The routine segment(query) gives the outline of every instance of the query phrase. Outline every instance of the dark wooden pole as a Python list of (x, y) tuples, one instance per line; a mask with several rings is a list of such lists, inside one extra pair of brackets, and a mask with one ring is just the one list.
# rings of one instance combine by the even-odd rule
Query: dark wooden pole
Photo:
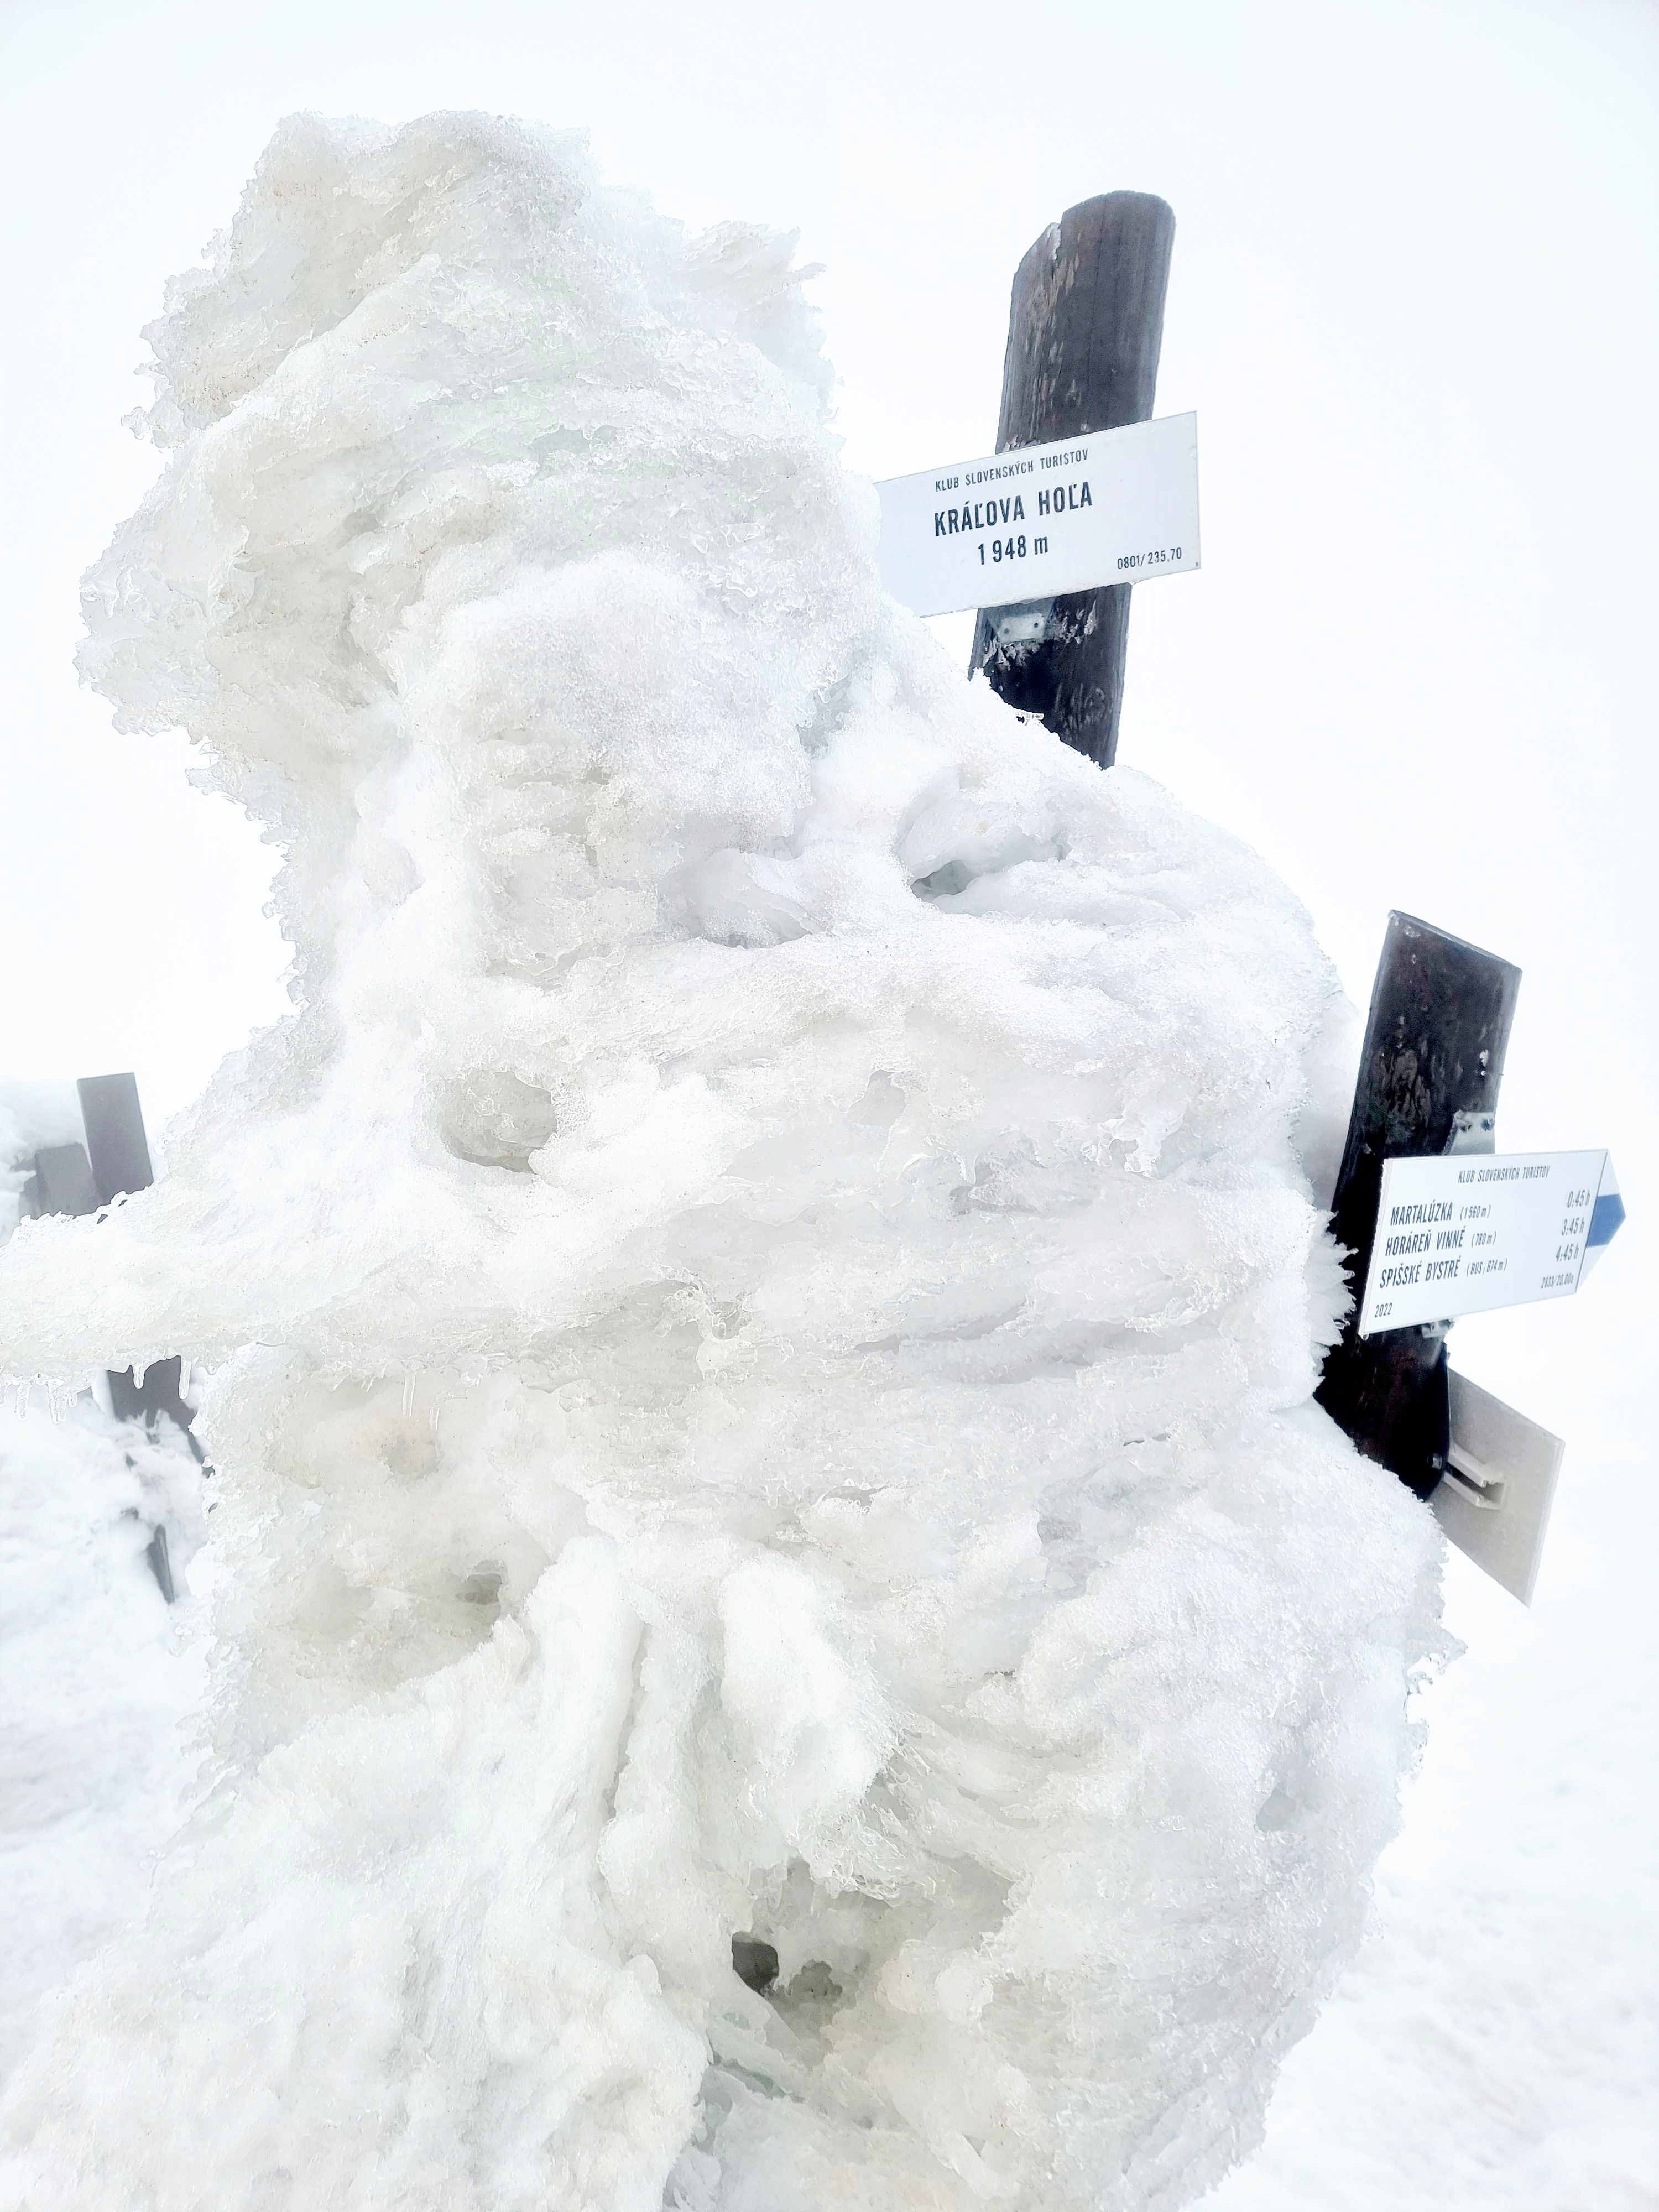
[[(1176, 219), (1167, 204), (1152, 195), (1120, 191), (1073, 207), (1034, 244), (1022, 260), (1013, 283), (997, 450), (1042, 443), (1151, 419)], [(1125, 666), (1131, 586), (1127, 584), (981, 611), (969, 671), (982, 669), (997, 693), (1105, 768), (1115, 760)]]
[(1358, 1310), (1370, 1260), (1385, 1159), (1494, 1150), (1495, 1111), (1522, 973), (1514, 965), (1409, 916), (1391, 912), (1374, 988), (1346, 1143), (1333, 1201), (1333, 1234), (1347, 1250), (1356, 1307), (1328, 1358), (1316, 1395), (1363, 1452), (1390, 1468), (1419, 1495), (1427, 1497), (1443, 1474), (1449, 1431), (1445, 1322), (1357, 1336)]

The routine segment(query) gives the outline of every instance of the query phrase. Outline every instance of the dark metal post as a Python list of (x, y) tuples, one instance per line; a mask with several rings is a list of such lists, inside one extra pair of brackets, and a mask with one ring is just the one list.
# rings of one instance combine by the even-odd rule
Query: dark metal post
[[(128, 1073), (79, 1080), (77, 1087), (88, 1144), (45, 1147), (35, 1155), (35, 1214), (91, 1214), (121, 1194), (148, 1188), (154, 1179), (134, 1074)], [(177, 1357), (151, 1364), (139, 1381), (131, 1370), (106, 1372), (112, 1414), (118, 1420), (143, 1419), (149, 1428), (165, 1413), (178, 1425), (198, 1464), (205, 1465), (204, 1452), (191, 1427), (195, 1412), (182, 1401), (182, 1360)], [(165, 1524), (153, 1525), (144, 1558), (167, 1603), (173, 1605), (177, 1597)]]
[[(41, 1204), (41, 1211), (84, 1212), (151, 1186), (153, 1170), (134, 1073), (125, 1072), (78, 1080), (77, 1088), (90, 1162), (91, 1204)], [(131, 1370), (107, 1371), (112, 1412), (118, 1419), (142, 1419), (150, 1425), (164, 1413), (180, 1427), (198, 1462), (204, 1456), (191, 1428), (194, 1411), (182, 1401), (182, 1360), (178, 1357), (150, 1364), (140, 1379)], [(76, 1146), (36, 1156), (42, 1194), (47, 1190), (49, 1175), (56, 1177), (52, 1188), (85, 1197), (86, 1159)]]
[(58, 1214), (78, 1216), (95, 1212), (101, 1203), (84, 1148), (77, 1144), (44, 1148), (35, 1154), (34, 1210), (38, 1217)]
[[(1041, 443), (1151, 419), (1176, 219), (1167, 204), (1152, 195), (1120, 191), (1080, 204), (1048, 228), (1024, 257), (1013, 283), (997, 450)], [(1131, 586), (1124, 584), (981, 612), (970, 662), (1011, 706), (1040, 717), (1047, 727), (1105, 768), (1115, 760), (1125, 665)]]
[(1363, 1452), (1392, 1468), (1420, 1496), (1429, 1496), (1443, 1474), (1449, 1435), (1445, 1323), (1357, 1336), (1358, 1310), (1370, 1260), (1385, 1159), (1494, 1150), (1495, 1109), (1522, 972), (1513, 965), (1409, 916), (1391, 913), (1375, 983), (1346, 1147), (1333, 1201), (1334, 1234), (1352, 1255), (1347, 1265), (1356, 1305), (1327, 1361), (1316, 1396)]
[(176, 1602), (176, 1591), (171, 1568), (169, 1546), (165, 1524), (157, 1524), (154, 1529), (144, 1554), (166, 1604), (170, 1606)]
[(94, 1178), (101, 1203), (109, 1204), (118, 1196), (149, 1188), (154, 1178), (135, 1077), (131, 1072), (79, 1079), (77, 1089)]

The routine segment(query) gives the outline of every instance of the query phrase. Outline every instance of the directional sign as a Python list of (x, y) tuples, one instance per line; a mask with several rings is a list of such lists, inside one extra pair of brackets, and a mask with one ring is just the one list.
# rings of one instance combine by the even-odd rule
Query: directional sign
[(1571, 1295), (1625, 1217), (1607, 1152), (1596, 1151), (1551, 1154), (1464, 1154), (1388, 1159), (1382, 1168), (1381, 1198), (1358, 1328), (1361, 1337), (1508, 1305)]
[(1187, 413), (1043, 445), (1033, 445), (878, 483), (882, 520), (879, 560), (883, 582), (892, 595), (920, 614), (934, 614), (1046, 599), (1108, 585), (1132, 584), (1197, 568), (1200, 563), (1195, 414)]

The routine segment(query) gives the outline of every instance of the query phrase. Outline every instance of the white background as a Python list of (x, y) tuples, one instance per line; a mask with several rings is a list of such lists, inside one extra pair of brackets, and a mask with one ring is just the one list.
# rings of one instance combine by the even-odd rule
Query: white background
[[(1448, 1614), (1472, 1649), (1431, 1700), (1432, 1745), (1362, 1963), (1285, 2074), (1264, 2155), (1222, 2192), (1228, 2206), (1632, 2207), (1659, 2203), (1659, 2152), (1644, 2104), (1659, 2069), (1651, 2014), (1659, 1898), (1652, 1853), (1656, 1543), (1644, 1243), (1659, 1205), (1650, 1164), (1659, 483), (1659, 10), (1647, 0), (1133, 0), (1133, 5), (618, 5), (410, 0), (5, 0), (0, 86), (3, 207), (3, 751), (0, 755), (0, 1075), (62, 1077), (134, 1066), (154, 1123), (194, 1094), (222, 1054), (279, 1009), (283, 947), (260, 911), (270, 858), (230, 810), (183, 785), (184, 743), (113, 739), (102, 703), (74, 688), (77, 578), (138, 496), (154, 461), (118, 427), (161, 285), (222, 225), (276, 118), (301, 106), (395, 118), (473, 105), (589, 128), (605, 168), (695, 224), (738, 216), (799, 229), (826, 323), (848, 465), (878, 478), (994, 445), (1010, 276), (1025, 246), (1071, 203), (1119, 185), (1161, 192), (1178, 217), (1157, 411), (1200, 413), (1205, 568), (1136, 599), (1120, 754), (1260, 849), (1297, 890), (1362, 1006), (1391, 904), (1474, 939), (1524, 969), (1497, 1136), (1504, 1151), (1610, 1145), (1632, 1219), (1578, 1299), (1460, 1323), (1454, 1361), (1570, 1442), (1552, 1540), (1530, 1618), (1452, 1560)], [(971, 617), (935, 625), (965, 663)]]

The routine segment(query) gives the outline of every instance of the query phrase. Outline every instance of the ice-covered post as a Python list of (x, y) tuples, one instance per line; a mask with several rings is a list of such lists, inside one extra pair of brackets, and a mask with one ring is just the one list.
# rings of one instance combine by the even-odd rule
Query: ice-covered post
[[(35, 1154), (34, 1210), (38, 1215), (91, 1213), (120, 1196), (149, 1187), (153, 1172), (135, 1076), (128, 1072), (78, 1080), (77, 1090), (86, 1142), (46, 1148)], [(194, 1411), (182, 1401), (182, 1359), (177, 1357), (151, 1364), (141, 1380), (130, 1370), (106, 1371), (112, 1413), (118, 1420), (141, 1419), (151, 1425), (164, 1412), (178, 1425), (198, 1463), (204, 1456), (191, 1429)], [(173, 1604), (176, 1595), (165, 1525), (153, 1526), (145, 1556), (167, 1604)]]
[[(153, 1170), (135, 1076), (125, 1072), (78, 1080), (77, 1091), (87, 1142), (85, 1154), (78, 1145), (57, 1148), (36, 1157), (40, 1212), (86, 1212), (151, 1185)], [(190, 1428), (194, 1412), (182, 1400), (182, 1360), (178, 1357), (153, 1364), (140, 1379), (130, 1370), (107, 1372), (112, 1412), (118, 1419), (141, 1419), (151, 1423), (164, 1413), (180, 1427), (198, 1462), (204, 1455)], [(171, 1580), (165, 1569), (165, 1534), (156, 1575), (171, 1602)]]
[[(1118, 191), (1069, 209), (1025, 253), (1014, 278), (997, 444), (998, 452), (1150, 420), (1152, 412), (1176, 218), (1167, 204), (1152, 195)], [(1014, 708), (1038, 715), (1048, 729), (1105, 768), (1115, 758), (1132, 586), (1127, 583), (981, 611), (970, 663)]]

